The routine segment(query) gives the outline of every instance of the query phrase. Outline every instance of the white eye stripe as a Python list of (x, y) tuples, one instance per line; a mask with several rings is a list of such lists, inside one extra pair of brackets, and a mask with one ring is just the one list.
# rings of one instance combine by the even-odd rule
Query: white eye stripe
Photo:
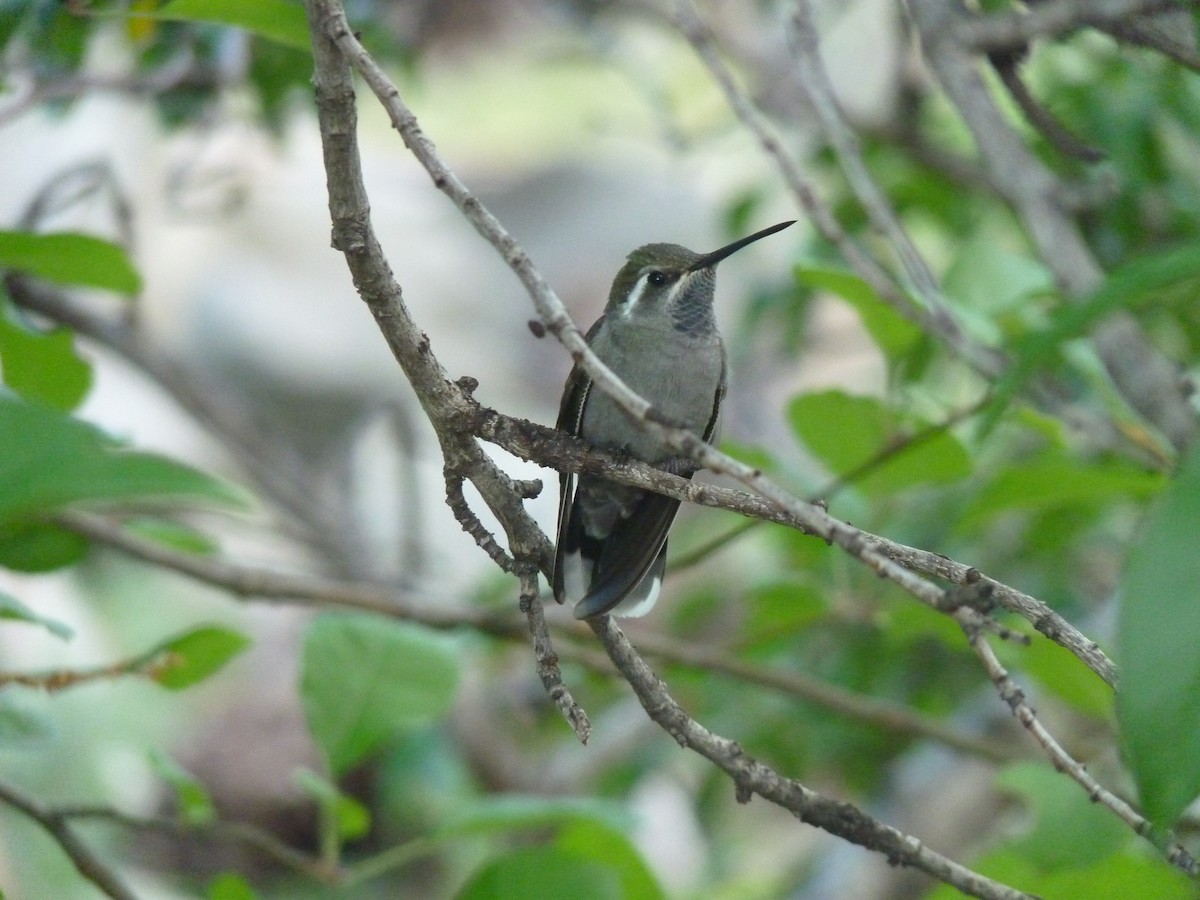
[(645, 273), (639, 277), (632, 292), (631, 293), (628, 302), (630, 308), (637, 306), (641, 299), (649, 282), (649, 277), (651, 273)]

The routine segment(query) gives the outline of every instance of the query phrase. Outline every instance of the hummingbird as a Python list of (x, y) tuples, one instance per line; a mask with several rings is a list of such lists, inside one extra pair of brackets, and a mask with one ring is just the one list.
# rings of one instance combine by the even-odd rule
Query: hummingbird
[[(714, 443), (726, 386), (726, 351), (713, 314), (716, 264), (742, 248), (795, 223), (790, 220), (765, 229), (704, 255), (667, 242), (647, 244), (632, 251), (614, 280), (604, 312), (585, 335), (592, 351), (630, 388), (651, 403), (659, 415)], [(625, 616), (644, 616), (656, 602), (664, 575), (668, 533), (681, 501), (593, 475), (562, 473), (552, 585), (557, 602), (574, 601), (577, 620), (608, 613)], [(589, 374), (577, 363), (566, 380), (556, 427), (596, 447), (690, 479), (696, 470), (693, 460), (678, 455), (634, 421), (603, 390), (594, 390)]]

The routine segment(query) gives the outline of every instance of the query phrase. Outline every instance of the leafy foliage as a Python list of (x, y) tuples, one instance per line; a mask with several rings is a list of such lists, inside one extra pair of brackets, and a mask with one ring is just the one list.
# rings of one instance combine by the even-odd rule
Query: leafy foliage
[[(737, 454), (798, 490), (820, 484), (835, 515), (914, 546), (945, 553), (1035, 596), (1090, 629), (1120, 600), (1114, 644), (1121, 675), (1114, 719), (1112, 691), (1066, 651), (1035, 633), (1031, 645), (1002, 647), (1004, 664), (1084, 746), (1119, 745), (1145, 813), (1193, 841), (1184, 812), (1200, 791), (1200, 642), (1193, 518), (1200, 507), (1200, 456), (1191, 450), (1167, 477), (1174, 451), (1112, 386), (1089, 339), (1112, 313), (1130, 316), (1185, 373), (1200, 362), (1200, 181), (1200, 80), (1171, 63), (1084, 32), (1033, 46), (1022, 71), (1048, 108), (1109, 158), (1088, 170), (1027, 129), (1109, 274), (1088, 297), (1067, 298), (978, 167), (966, 127), (945, 104), (905, 84), (895, 120), (860, 134), (865, 161), (935, 271), (946, 305), (971, 338), (1003, 359), (1003, 377), (989, 382), (927, 328), (887, 303), (818, 237), (746, 293), (734, 354), (786, 376), (802, 369), (828, 305), (851, 310), (887, 375), (875, 393), (822, 383), (779, 398), (783, 414), (764, 442)], [(776, 859), (755, 815), (732, 801), (726, 777), (679, 763), (671, 742), (630, 733), (618, 749), (583, 757), (538, 689), (527, 651), (511, 655), (490, 631), (451, 636), (370, 613), (322, 613), (304, 624), (295, 692), (317, 760), (283, 778), (316, 814), (317, 868), (390, 897), (431, 876), (443, 895), (659, 898), (670, 894), (651, 867), (658, 843), (631, 838), (643, 823), (629, 798), (669, 785), (682, 799), (674, 820), (700, 851), (704, 896), (801, 896), (814, 889), (815, 857)], [(71, 330), (22, 310), (13, 281), (0, 302), (0, 567), (24, 575), (58, 571), (87, 598), (70, 615), (42, 602), (43, 579), (14, 577), (0, 592), (0, 628), (20, 642), (139, 648), (134, 667), (164, 688), (152, 702), (105, 696), (116, 738), (93, 740), (101, 726), (58, 698), (0, 697), (0, 746), (8, 753), (71, 747), (71, 768), (92, 783), (54, 785), (81, 795), (112, 790), (110, 743), (137, 757), (159, 740), (142, 705), (166, 699), (190, 727), (203, 716), (179, 691), (207, 681), (214, 694), (251, 659), (224, 668), (251, 644), (241, 628), (220, 624), (161, 628), (160, 618), (193, 616), (183, 591), (161, 591), (128, 619), (96, 588), (112, 570), (60, 516), (77, 509), (110, 511), (124, 538), (220, 567), (212, 520), (175, 514), (246, 509), (248, 496), (219, 477), (124, 443), (74, 415), (105, 370)], [(733, 662), (724, 669), (664, 658), (659, 669), (688, 711), (765, 762), (865, 805), (895, 810), (909, 764), (929, 753), (925, 737), (793, 692), (787, 680), (805, 678), (976, 735), (998, 735), (1006, 715), (953, 620), (919, 605), (810, 536), (762, 526), (738, 532), (697, 574), (675, 573), (653, 625)], [(124, 67), (110, 86), (152, 104), (165, 128), (204, 132), (231, 110), (282, 137), (296, 98), (309, 95), (312, 64), (302, 6), (288, 0), (140, 0), (104, 8), (39, 0), (0, 1), (0, 51), (53, 113), (68, 113), (100, 39), (118, 44)], [(971, 846), (988, 847), (972, 864), (982, 872), (1045, 897), (1192, 896), (1195, 888), (1069, 781), (1040, 762), (1001, 767), (993, 785), (1008, 798)], [(676, 167), (687, 172), (729, 129), (705, 98), (699, 127), (683, 94), (701, 82), (658, 33), (635, 30), (611, 4), (571, 4), (570, 27), (588, 29), (585, 40), (560, 38), (520, 91), (520, 110), (553, 105), (551, 121), (594, 117), (597, 138), (611, 137), (601, 116), (554, 83), (558, 65), (620, 78), (641, 118), (620, 133), (670, 134)], [(0, 268), (86, 302), (96, 293), (133, 317), (143, 288), (137, 251), (79, 231), (36, 232), (0, 222)], [(148, 773), (171, 797), (185, 828), (220, 825), (219, 796), (191, 760), (152, 746)], [(425, 48), (395, 22), (420, 10), (364, 0), (351, 8), (365, 41), (384, 62), (411, 66)], [(563, 658), (564, 677), (606, 734), (621, 734), (631, 705), (624, 688)], [(810, 174), (845, 230), (874, 251), (871, 222), (826, 153), (815, 155)], [(732, 236), (749, 231), (779, 192), (776, 183), (747, 165), (719, 211)], [(224, 900), (296, 895), (294, 883), (255, 878), (246, 872), (207, 872), (207, 896)], [(707, 511), (679, 523), (673, 552), (703, 546), (734, 517)], [(326, 522), (292, 523), (287, 503), (272, 511), (317, 545)], [(437, 41), (433, 66), (407, 70), (421, 91), (443, 74)], [(495, 763), (515, 758), (538, 774), (530, 785)], [(472, 145), (489, 146), (475, 106), (466, 119)], [(1111, 422), (1116, 437), (1080, 432), (1078, 421)], [(1031, 386), (1051, 384), (1055, 403), (1034, 407)], [(1116, 763), (1097, 760), (1109, 783), (1122, 783)], [(346, 558), (320, 561), (329, 572), (353, 569)], [(520, 144), (546, 154), (542, 137), (521, 135)], [(302, 495), (325, 485), (300, 479), (289, 488)], [(155, 627), (153, 647), (129, 634)]]

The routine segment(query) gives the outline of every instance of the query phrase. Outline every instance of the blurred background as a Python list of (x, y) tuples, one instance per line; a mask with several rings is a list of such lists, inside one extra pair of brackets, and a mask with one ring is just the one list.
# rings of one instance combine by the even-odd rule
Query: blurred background
[[(1094, 638), (1108, 637), (1119, 564), (1145, 502), (1163, 483), (1160, 438), (1104, 440), (1042, 410), (1018, 408), (985, 438), (967, 425), (989, 384), (931, 336), (872, 315), (873, 299), (836, 287), (846, 266), (806, 220), (759, 142), (738, 120), (687, 40), (657, 5), (589, 0), (357, 0), (347, 11), (449, 164), (510, 230), (585, 329), (602, 310), (612, 278), (634, 246), (664, 240), (703, 251), (785, 218), (799, 225), (722, 263), (716, 301), (733, 368), (723, 432), (727, 448), (859, 526), (965, 561), (1050, 603)], [(137, 1), (109, 6), (28, 2), (0, 4), (4, 92), (0, 96), (0, 228), (91, 233), (126, 247), (143, 281), (135, 299), (72, 290), (71, 304), (122, 330), (129, 344), (77, 326), (76, 350), (95, 370), (77, 414), (139, 450), (157, 451), (240, 486), (254, 501), (236, 515), (191, 510), (179, 518), (243, 564), (382, 585), (426, 608), (482, 607), (520, 624), (515, 580), (498, 572), (449, 514), (436, 439), (331, 244), (308, 52), (266, 36)], [(927, 897), (932, 882), (796, 822), (760, 800), (740, 806), (727, 780), (655, 729), (621, 681), (566, 661), (563, 677), (593, 718), (593, 740), (581, 747), (544, 696), (528, 645), (462, 627), (438, 636), (458, 671), (451, 709), (427, 722), (399, 726), (348, 771), (330, 771), (310, 732), (301, 690), (312, 611), (296, 605), (239, 602), (227, 593), (98, 547), (57, 572), (0, 570), (0, 590), (75, 631), (72, 641), (22, 625), (0, 627), (3, 671), (99, 667), (203, 622), (245, 633), (253, 644), (213, 677), (180, 694), (136, 677), (101, 679), (58, 694), (6, 687), (6, 713), (38, 727), (0, 739), (0, 772), (49, 804), (95, 804), (143, 817), (180, 815), (180, 783), (196, 784), (221, 819), (251, 823), (307, 855), (328, 852), (328, 808), (298, 770), (327, 776), (365, 818), (339, 835), (339, 860), (379, 864), (337, 887), (234, 838), (101, 821), (79, 829), (143, 897), (645, 896), (754, 898)], [(791, 690), (665, 658), (660, 672), (691, 714), (795, 779), (858, 805), (960, 861), (998, 853), (1024, 888), (1106, 864), (1171, 897), (1189, 890), (1041, 761), (970, 656), (960, 631), (819, 542), (710, 509), (685, 509), (673, 535), (666, 599), (630, 635), (666, 635), (787, 678), (813, 678), (892, 704), (968, 736), (956, 743), (812, 702)], [(965, 128), (938, 94), (896, 3), (814, 3), (824, 63), (867, 162), (975, 340), (1005, 347), (1053, 318), (1055, 281), (977, 164)], [(482, 404), (552, 425), (570, 356), (528, 329), (534, 307), (502, 261), (434, 188), (364, 89), (359, 133), (375, 225), (412, 313), (450, 377), (474, 376)], [(1039, 47), (1024, 71), (1045, 103), (1107, 154), (1094, 166), (1063, 158), (1032, 129), (1025, 136), (1065, 183), (1104, 198), (1079, 216), (1104, 264), (1196, 232), (1200, 87), (1182, 66), (1087, 31)], [(743, 86), (847, 230), (887, 257), (846, 187), (798, 81), (787, 27), (791, 3), (703, 4), (701, 13)], [(1121, 785), (1107, 689), (1064, 650), (1001, 648), (1064, 743)], [(0, 886), (9, 900), (97, 897), (42, 828), (0, 806)], [(1183, 294), (1141, 312), (1153, 337), (1189, 368), (1195, 358), (1196, 310)], [(1083, 349), (1067, 379), (1073, 404), (1127, 424), (1134, 420)], [(547, 875), (522, 893), (500, 861), (547, 848), (581, 857), (568, 895)], [(543, 480), (530, 512), (553, 535), (558, 476), (489, 448), (513, 477)], [(853, 474), (878, 451), (928, 431), (921, 454)], [(13, 296), (3, 306), (8, 320), (36, 332), (54, 323)], [(604, 842), (617, 893), (589, 873)], [(1064, 472), (1085, 473), (1086, 488), (1054, 490)], [(552, 608), (552, 624), (568, 628), (569, 611)], [(1064, 820), (1088, 841), (1065, 841)]]

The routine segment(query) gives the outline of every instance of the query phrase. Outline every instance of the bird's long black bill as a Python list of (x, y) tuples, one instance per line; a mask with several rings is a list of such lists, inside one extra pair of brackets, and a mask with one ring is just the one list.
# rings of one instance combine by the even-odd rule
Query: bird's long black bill
[(689, 271), (697, 271), (711, 267), (746, 246), (765, 237), (778, 232), (794, 224), (795, 219), (769, 227), (703, 256), (689, 267)]

